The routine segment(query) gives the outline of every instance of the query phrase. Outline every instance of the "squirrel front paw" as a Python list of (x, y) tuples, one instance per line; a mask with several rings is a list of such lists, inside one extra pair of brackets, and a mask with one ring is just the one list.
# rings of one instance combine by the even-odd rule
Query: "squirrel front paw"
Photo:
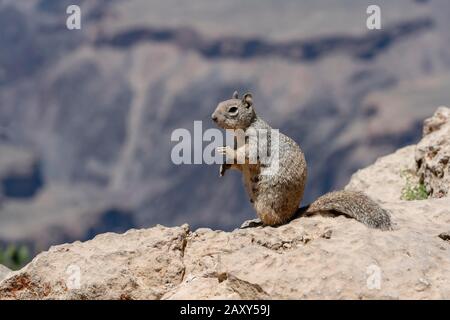
[(229, 146), (225, 146), (221, 147), (217, 147), (217, 149), (216, 149), (219, 154), (227, 156), (226, 157), (228, 163), (228, 160), (230, 160), (234, 161), (235, 157), (235, 153), (236, 151)]
[(230, 162), (234, 162), (235, 156), (236, 158), (236, 152), (235, 150), (228, 146), (222, 146), (224, 147), (219, 147), (216, 149), (219, 154), (224, 155), (226, 159), (225, 163), (220, 166), (219, 173), (220, 177), (224, 176), (225, 173), (231, 166)]

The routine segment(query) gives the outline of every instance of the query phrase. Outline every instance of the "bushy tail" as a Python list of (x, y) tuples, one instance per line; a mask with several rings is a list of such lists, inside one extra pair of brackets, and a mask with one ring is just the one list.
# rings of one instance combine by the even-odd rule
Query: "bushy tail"
[(390, 213), (365, 194), (361, 192), (349, 191), (337, 191), (328, 193), (320, 197), (305, 209), (304, 214), (309, 215), (322, 211), (332, 211), (336, 213), (345, 215), (353, 218), (372, 228), (377, 228), (383, 230), (392, 230), (392, 226)]

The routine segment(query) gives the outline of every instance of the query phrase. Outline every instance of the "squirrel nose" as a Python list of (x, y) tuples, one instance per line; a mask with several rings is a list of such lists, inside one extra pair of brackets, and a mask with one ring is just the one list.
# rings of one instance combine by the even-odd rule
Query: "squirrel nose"
[(217, 116), (214, 114), (212, 114), (211, 117), (214, 122), (217, 122)]

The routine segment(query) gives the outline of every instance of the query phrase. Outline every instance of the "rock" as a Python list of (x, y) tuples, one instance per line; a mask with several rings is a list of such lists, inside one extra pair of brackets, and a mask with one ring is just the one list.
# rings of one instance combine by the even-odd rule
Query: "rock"
[(397, 226), (394, 231), (381, 231), (368, 228), (356, 221), (343, 216), (333, 217), (316, 216), (299, 218), (286, 225), (278, 227), (255, 227), (225, 232), (203, 228), (191, 232), (187, 226), (169, 228), (160, 226), (144, 230), (131, 230), (123, 234), (102, 234), (87, 242), (78, 242), (53, 247), (47, 252), (41, 253), (28, 265), (0, 283), (0, 299), (249, 299), (450, 299), (450, 244), (435, 236), (450, 228), (450, 198), (418, 201), (385, 201), (383, 205), (391, 212)]
[(439, 234), (439, 238), (440, 238), (445, 241), (450, 241), (450, 232), (442, 232), (444, 233)]
[(12, 271), (6, 267), (0, 264), (0, 281), (1, 281), (7, 277)]
[(423, 136), (425, 136), (435, 131), (439, 130), (442, 126), (447, 124), (450, 120), (450, 109), (444, 106), (440, 106), (437, 110), (433, 116), (425, 120), (424, 121), (423, 132)]
[[(0, 282), (0, 299), (265, 299), (450, 299), (450, 235), (450, 197), (417, 201), (404, 201), (401, 196), (405, 185), (404, 172), (415, 173), (415, 158), (429, 138), (443, 146), (449, 141), (443, 137), (448, 124), (439, 120), (446, 111), (440, 108), (435, 118), (425, 122), (425, 136), (418, 146), (408, 146), (378, 160), (372, 165), (354, 174), (346, 190), (363, 190), (390, 211), (395, 226), (393, 231), (382, 231), (368, 228), (355, 220), (341, 216), (321, 216), (301, 217), (279, 227), (263, 227), (252, 221), (245, 223), (244, 228), (228, 232), (203, 228), (191, 231), (188, 225), (170, 228), (158, 225), (150, 229), (130, 230), (123, 234), (105, 233), (89, 241), (55, 246), (37, 256), (24, 268), (11, 274)], [(433, 184), (435, 180), (423, 180)]]
[(398, 150), (394, 153), (380, 158), (372, 165), (366, 168), (359, 170), (353, 174), (349, 183), (345, 188), (346, 190), (363, 191), (375, 200), (379, 202), (385, 202), (390, 201), (394, 202), (400, 200), (402, 195), (402, 191), (405, 186), (406, 181), (403, 175), (406, 172), (416, 172), (414, 158), (415, 146), (411, 145)]
[(0, 283), (0, 298), (5, 299), (159, 299), (168, 291), (183, 281), (185, 267), (182, 261), (188, 232), (187, 226), (171, 228), (157, 226), (148, 230), (131, 230), (121, 235), (110, 233), (99, 235), (90, 241), (56, 246), (38, 256), (29, 264), (11, 277)]
[[(51, 245), (85, 239), (93, 226), (97, 231), (102, 221), (78, 224), (81, 216), (99, 216), (84, 209), (85, 205), (97, 212), (96, 202), (87, 203), (99, 193), (102, 208), (116, 208), (117, 202), (126, 206), (137, 228), (158, 224), (177, 225), (188, 220), (194, 228), (204, 226), (232, 230), (254, 215), (243, 189), (237, 171), (220, 180), (217, 174), (218, 166), (198, 165), (175, 165), (171, 159), (171, 152), (176, 143), (169, 140), (175, 128), (184, 128), (193, 134), (193, 120), (203, 120), (203, 131), (216, 126), (208, 118), (218, 102), (231, 95), (234, 90), (252, 90), (258, 111), (272, 125), (299, 142), (308, 159), (309, 167), (305, 203), (309, 203), (331, 187), (343, 186), (354, 169), (364, 167), (386, 150), (395, 150), (406, 142), (417, 140), (420, 134), (415, 125), (434, 111), (437, 101), (450, 100), (450, 43), (447, 31), (450, 21), (446, 13), (450, 5), (447, 0), (444, 9), (429, 1), (420, 5), (405, 0), (405, 6), (389, 5), (389, 14), (383, 17), (383, 30), (376, 32), (367, 30), (364, 23), (354, 23), (354, 17), (364, 17), (362, 1), (353, 0), (354, 5), (329, 10), (330, 1), (290, 1), (274, 10), (272, 1), (260, 1), (248, 10), (237, 0), (225, 6), (209, 1), (200, 1), (202, 14), (187, 1), (177, 1), (176, 10), (171, 1), (109, 1), (105, 0), (73, 1), (82, 3), (83, 31), (67, 33), (62, 21), (69, 1), (31, 0), (27, 1), (0, 1), (0, 143), (26, 148), (37, 157), (41, 166), (43, 183), (32, 199), (0, 200), (0, 242), (40, 243), (37, 250), (48, 249)], [(11, 151), (0, 150), (0, 159), (10, 159)], [(12, 226), (4, 237), (5, 223)], [(321, 12), (322, 19), (314, 19), (316, 12)], [(86, 197), (78, 191), (88, 189)], [(113, 228), (104, 231), (124, 232)], [(56, 217), (63, 212), (65, 218)]]
[(423, 130), (424, 135), (422, 139), (417, 145), (415, 153), (415, 158), (417, 165), (417, 172), (426, 189), (427, 193), (432, 197), (439, 198), (448, 196), (450, 187), (450, 108), (444, 107), (440, 107), (431, 118), (425, 120)]
[(427, 193), (434, 198), (440, 198), (448, 195), (450, 186), (450, 108), (440, 107), (431, 118), (424, 120), (423, 132), (424, 136), (418, 144), (402, 148), (390, 155), (381, 158), (376, 161), (374, 165), (356, 172), (352, 177), (346, 189), (364, 191), (376, 200), (381, 201), (393, 201), (400, 200), (407, 181), (406, 175), (413, 181), (409, 181), (414, 185), (424, 184)]

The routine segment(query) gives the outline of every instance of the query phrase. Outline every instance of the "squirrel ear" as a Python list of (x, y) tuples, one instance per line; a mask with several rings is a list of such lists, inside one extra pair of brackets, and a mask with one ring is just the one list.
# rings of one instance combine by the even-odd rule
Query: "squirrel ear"
[(238, 92), (236, 91), (234, 91), (232, 98), (234, 99), (238, 99), (239, 97), (238, 96)]
[(251, 93), (248, 93), (244, 94), (244, 95), (242, 99), (243, 104), (244, 103), (247, 108), (253, 105), (252, 93), (251, 95)]

